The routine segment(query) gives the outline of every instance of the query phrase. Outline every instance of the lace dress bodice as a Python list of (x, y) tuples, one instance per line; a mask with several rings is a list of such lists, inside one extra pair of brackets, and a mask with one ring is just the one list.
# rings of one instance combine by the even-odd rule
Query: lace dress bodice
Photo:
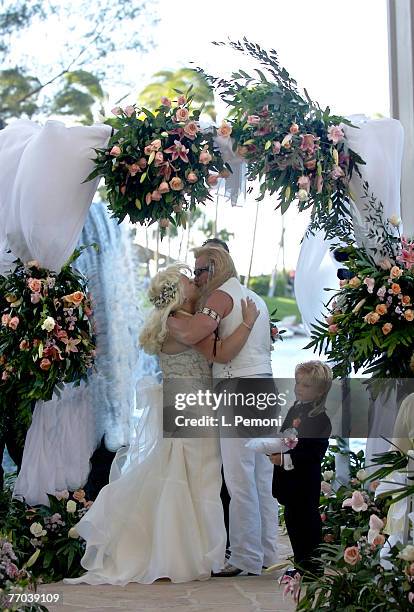
[(211, 380), (211, 369), (205, 357), (194, 349), (190, 349), (185, 352), (173, 355), (170, 355), (160, 352), (159, 357), (161, 370), (164, 378), (185, 378), (206, 379)]

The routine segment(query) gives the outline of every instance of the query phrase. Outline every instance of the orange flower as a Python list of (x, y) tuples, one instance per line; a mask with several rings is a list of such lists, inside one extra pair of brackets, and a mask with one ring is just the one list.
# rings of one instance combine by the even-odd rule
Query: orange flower
[(364, 316), (365, 323), (366, 322), (370, 324), (374, 324), (377, 323), (380, 317), (378, 313), (374, 312), (371, 312)]
[(223, 121), (222, 125), (218, 128), (217, 133), (220, 136), (227, 138), (231, 135), (232, 131), (232, 127), (227, 122)]
[(399, 278), (402, 274), (402, 270), (397, 266), (393, 266), (390, 271), (390, 277), (394, 279), (395, 278)]
[(382, 315), (386, 314), (387, 312), (387, 306), (384, 304), (380, 304), (378, 305), (377, 305), (375, 310), (377, 314)]
[(182, 190), (184, 186), (184, 185), (180, 177), (176, 176), (171, 179), (169, 184), (172, 190), (177, 191)]
[(405, 294), (402, 298), (402, 303), (405, 305), (409, 305), (411, 304), (411, 300), (410, 296), (406, 295)]
[(401, 289), (400, 285), (396, 283), (392, 283), (391, 288), (393, 294), (398, 295), (400, 292), (401, 294)]
[(407, 309), (404, 314), (405, 319), (408, 321), (413, 321), (414, 317), (414, 311), (410, 309)]
[(385, 323), (382, 328), (382, 331), (384, 335), (386, 335), (390, 333), (393, 327), (391, 323)]
[(350, 287), (355, 288), (359, 287), (361, 285), (361, 281), (359, 278), (355, 276), (356, 277), (351, 278), (348, 283)]

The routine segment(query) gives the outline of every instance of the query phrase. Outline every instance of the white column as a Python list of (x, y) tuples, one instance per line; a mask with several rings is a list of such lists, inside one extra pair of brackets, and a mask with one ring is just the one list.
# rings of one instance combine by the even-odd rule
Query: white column
[(390, 72), (390, 82), (391, 116), (401, 121), (405, 134), (404, 155), (403, 159), (401, 191), (402, 197), (402, 218), (404, 226), (404, 234), (408, 236), (414, 235), (414, 207), (413, 203), (414, 195), (414, 3), (410, 0), (387, 0), (388, 12), (389, 64)]

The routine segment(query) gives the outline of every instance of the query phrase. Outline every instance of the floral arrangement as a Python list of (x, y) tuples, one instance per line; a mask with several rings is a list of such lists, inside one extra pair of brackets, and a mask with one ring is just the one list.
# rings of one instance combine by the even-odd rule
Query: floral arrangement
[(57, 492), (53, 495), (48, 495), (49, 501), (49, 506), (42, 506), (30, 507), (23, 501), (16, 499), (10, 500), (7, 513), (3, 518), (5, 528), (10, 533), (17, 556), (22, 562), (26, 559), (31, 558), (31, 570), (34, 577), (40, 579), (44, 582), (55, 582), (67, 577), (75, 577), (80, 575), (83, 570), (80, 564), (80, 560), (84, 553), (85, 543), (80, 538), (75, 526), (93, 503), (87, 500), (84, 491), (80, 489), (72, 493), (65, 491)]
[[(392, 217), (388, 220), (383, 220), (383, 207), (371, 195), (369, 203), (370, 214), (368, 219), (373, 229), (367, 230), (367, 244), (362, 248), (350, 243), (341, 250), (342, 259), (348, 270), (347, 278), (340, 281), (340, 289), (328, 303), (328, 313), (325, 319), (312, 327), (311, 342), (305, 347), (325, 352), (331, 362), (334, 376), (345, 377), (351, 372), (352, 366), (356, 373), (361, 369), (376, 378), (408, 378), (414, 375), (413, 343), (414, 337), (414, 243), (399, 234), (399, 219)], [(369, 185), (365, 184), (366, 192)]]
[(247, 160), (249, 181), (260, 179), (260, 196), (256, 199), (261, 200), (268, 194), (276, 194), (283, 214), (293, 201), (297, 202), (298, 210), (312, 209), (311, 230), (323, 228), (328, 237), (337, 237), (340, 220), (348, 215), (350, 198), (349, 191), (349, 178), (363, 161), (357, 154), (346, 146), (342, 125), (351, 123), (343, 117), (331, 115), (329, 108), (322, 110), (317, 103), (312, 101), (306, 91), (301, 93), (285, 68), (280, 66), (276, 51), (268, 52), (245, 39), (241, 42), (213, 43), (217, 45), (226, 45), (253, 58), (266, 72), (255, 68), (256, 76), (252, 76), (241, 70), (232, 74), (231, 81), (205, 75), (211, 84), (218, 87), (222, 98), (231, 108), (226, 130), (231, 129), (236, 152)]
[(92, 311), (85, 278), (70, 265), (80, 255), (80, 248), (58, 274), (43, 268), (34, 260), (25, 264), (19, 261), (11, 274), (0, 278), (0, 392), (2, 410), (6, 411), (5, 398), (25, 412), (30, 422), (30, 402), (37, 400), (49, 400), (62, 383), (78, 383), (85, 378), (94, 361), (95, 348), (92, 324)]
[[(110, 140), (107, 148), (96, 150), (97, 156), (95, 160), (96, 167), (87, 180), (100, 176), (104, 178), (110, 207), (113, 216), (120, 222), (128, 215), (132, 223), (150, 224), (158, 220), (163, 231), (170, 224), (186, 226), (187, 212), (211, 199), (210, 189), (218, 183), (219, 178), (230, 176), (230, 166), (225, 166), (220, 153), (213, 143), (213, 131), (201, 131), (199, 124), (201, 109), (192, 109), (191, 89), (185, 95), (181, 93), (174, 102), (165, 97), (161, 99), (160, 107), (153, 113), (146, 109), (131, 105), (123, 109), (116, 107), (112, 111), (116, 118), (106, 120), (116, 131)], [(231, 135), (224, 130), (219, 130), (220, 135), (226, 138)]]
[(12, 612), (35, 612), (47, 610), (47, 608), (39, 604), (35, 603), (28, 605), (19, 601), (17, 595), (29, 590), (33, 593), (36, 587), (36, 582), (32, 575), (27, 569), (36, 561), (37, 555), (33, 555), (21, 569), (16, 565), (18, 558), (15, 552), (12, 544), (8, 538), (0, 536), (0, 609)]

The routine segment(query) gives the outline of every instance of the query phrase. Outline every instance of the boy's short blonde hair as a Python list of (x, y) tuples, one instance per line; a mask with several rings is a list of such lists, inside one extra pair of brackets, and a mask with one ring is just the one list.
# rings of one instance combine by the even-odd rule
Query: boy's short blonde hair
[(320, 400), (315, 404), (315, 408), (310, 413), (311, 416), (315, 416), (325, 410), (325, 402), (332, 385), (333, 376), (331, 368), (324, 362), (317, 360), (311, 360), (311, 361), (300, 363), (295, 367), (295, 376), (299, 374), (306, 377), (313, 382), (320, 388), (322, 396)]

